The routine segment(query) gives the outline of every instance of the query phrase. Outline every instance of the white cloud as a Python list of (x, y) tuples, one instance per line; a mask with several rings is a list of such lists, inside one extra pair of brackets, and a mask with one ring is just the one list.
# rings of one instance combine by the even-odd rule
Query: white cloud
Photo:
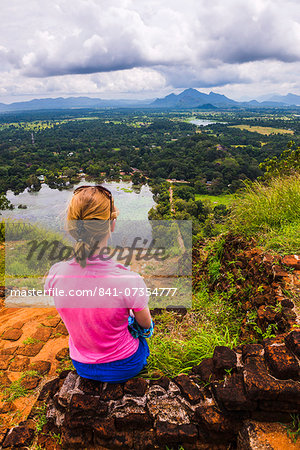
[(73, 75), (57, 76), (45, 78), (38, 78), (20, 77), (17, 71), (5, 72), (0, 76), (0, 95), (7, 97), (31, 94), (37, 96), (44, 95), (56, 95), (54, 96), (96, 94), (100, 97), (104, 94), (111, 93), (112, 97), (115, 92), (126, 94), (131, 92), (140, 93), (142, 92), (151, 94), (152, 91), (159, 91), (166, 87), (166, 81), (164, 76), (160, 73), (150, 68), (136, 68), (108, 73), (83, 75)]
[(294, 71), (299, 72), (300, 50), (300, 11), (297, 1), (287, 0), (215, 0), (209, 3), (204, 0), (167, 0), (163, 2), (156, 0), (55, 0), (49, 1), (27, 0), (26, 5), (20, 0), (12, 0), (1, 6), (2, 25), (0, 31), (0, 93), (12, 94), (66, 92), (89, 92), (102, 93), (108, 91), (119, 93), (158, 90), (165, 88), (196, 87), (241, 86), (253, 92), (263, 84), (271, 90), (276, 87), (299, 89), (296, 80), (297, 76), (288, 69), (292, 65)]

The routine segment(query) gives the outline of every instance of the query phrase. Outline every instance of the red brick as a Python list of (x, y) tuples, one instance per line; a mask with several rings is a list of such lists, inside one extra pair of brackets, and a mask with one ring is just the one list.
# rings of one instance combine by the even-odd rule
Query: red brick
[(19, 339), (22, 335), (22, 331), (18, 329), (13, 328), (9, 328), (11, 329), (6, 330), (1, 337), (2, 339), (6, 340), (10, 340), (15, 341)]
[(30, 361), (31, 360), (27, 357), (24, 358), (19, 356), (16, 356), (12, 361), (10, 365), (10, 370), (13, 371), (21, 372), (27, 369)]
[(37, 341), (47, 342), (51, 336), (52, 332), (52, 329), (47, 327), (39, 327), (36, 331), (32, 337), (34, 339), (39, 340)]
[(19, 355), (28, 356), (32, 357), (37, 355), (42, 348), (44, 344), (42, 343), (35, 343), (33, 344), (28, 344), (22, 347), (21, 347), (17, 350), (17, 354)]

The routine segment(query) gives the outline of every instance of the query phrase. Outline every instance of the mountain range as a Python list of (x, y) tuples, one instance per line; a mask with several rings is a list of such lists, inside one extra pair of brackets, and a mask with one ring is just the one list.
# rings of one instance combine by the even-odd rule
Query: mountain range
[(35, 110), (76, 109), (81, 108), (96, 109), (126, 107), (169, 108), (175, 109), (190, 108), (210, 109), (225, 108), (283, 108), (300, 106), (300, 96), (295, 94), (290, 93), (284, 96), (276, 95), (269, 96), (267, 100), (261, 101), (253, 100), (245, 102), (239, 102), (217, 93), (212, 92), (206, 94), (193, 88), (189, 88), (177, 95), (172, 93), (162, 98), (158, 98), (154, 100), (137, 100), (133, 99), (129, 100), (108, 100), (97, 98), (82, 97), (54, 98), (49, 98), (37, 99), (21, 102), (16, 102), (9, 104), (0, 103), (0, 112), (24, 111)]
[(147, 105), (153, 100), (126, 100), (122, 99), (118, 100), (106, 100), (98, 98), (82, 97), (70, 97), (66, 98), (61, 97), (57, 98), (51, 98), (35, 99), (28, 101), (16, 102), (9, 104), (0, 103), (0, 112), (32, 110), (52, 109), (50, 110), (61, 109), (87, 108), (94, 109), (100, 109), (108, 107), (121, 107), (140, 106)]
[(200, 107), (202, 110), (204, 106), (208, 109), (211, 104), (214, 110), (217, 107), (221, 108), (240, 107), (253, 108), (276, 107), (287, 107), (300, 105), (300, 96), (293, 94), (289, 94), (285, 96), (272, 96), (267, 100), (260, 102), (253, 100), (246, 102), (241, 102), (235, 101), (223, 95), (212, 92), (208, 94), (203, 93), (193, 88), (189, 88), (177, 95), (172, 93), (163, 98), (158, 98), (151, 104), (153, 107), (176, 108), (193, 108)]

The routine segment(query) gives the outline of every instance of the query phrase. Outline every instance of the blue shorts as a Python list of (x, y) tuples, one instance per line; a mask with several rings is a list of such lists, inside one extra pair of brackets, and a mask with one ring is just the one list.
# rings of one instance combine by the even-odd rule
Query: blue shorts
[(87, 364), (72, 360), (74, 367), (79, 375), (85, 378), (111, 383), (119, 383), (124, 382), (135, 376), (146, 366), (148, 357), (150, 353), (147, 341), (144, 337), (139, 337), (139, 346), (136, 352), (132, 355), (124, 359), (105, 363)]

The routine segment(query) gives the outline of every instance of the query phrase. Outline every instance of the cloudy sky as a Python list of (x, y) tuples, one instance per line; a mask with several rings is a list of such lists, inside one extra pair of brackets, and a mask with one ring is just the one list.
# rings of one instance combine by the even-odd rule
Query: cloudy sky
[(79, 95), (107, 98), (152, 98), (191, 87), (207, 92), (211, 90), (225, 94), (235, 99), (256, 98), (271, 93), (285, 94), (289, 92), (300, 94), (299, 78), (300, 68), (300, 9), (299, 0), (65, 0), (0, 0), (0, 102), (9, 102), (34, 98)]

